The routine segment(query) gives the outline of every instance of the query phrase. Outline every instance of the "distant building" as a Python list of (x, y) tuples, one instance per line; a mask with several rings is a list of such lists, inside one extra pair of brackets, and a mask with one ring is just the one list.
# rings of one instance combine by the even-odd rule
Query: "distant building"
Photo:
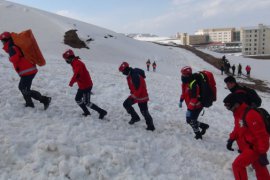
[(247, 27), (241, 28), (241, 30), (242, 38), (241, 36), (242, 42), (242, 51), (243, 55), (259, 55), (270, 54), (270, 26), (266, 26), (262, 24), (260, 24), (256, 27)]
[(238, 32), (237, 34), (235, 28), (214, 28), (212, 29), (203, 29), (199, 30), (194, 34), (197, 35), (208, 35), (209, 37), (209, 42), (223, 42), (221, 43), (229, 42), (233, 42), (235, 38), (234, 37), (240, 36), (240, 31), (238, 35)]
[(197, 45), (204, 44), (208, 43), (208, 35), (189, 35), (186, 33), (181, 33), (183, 34), (178, 34), (178, 36), (180, 39), (183, 45)]

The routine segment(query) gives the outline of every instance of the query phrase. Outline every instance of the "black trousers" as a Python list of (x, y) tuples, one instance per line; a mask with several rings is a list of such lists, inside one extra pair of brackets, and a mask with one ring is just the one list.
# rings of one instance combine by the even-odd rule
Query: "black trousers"
[[(146, 121), (147, 126), (150, 127), (154, 127), (153, 120), (148, 110), (148, 106), (147, 102), (143, 102), (145, 103), (138, 103), (139, 108), (141, 113), (144, 117)], [(140, 119), (134, 108), (132, 107), (133, 103), (134, 105), (135, 103), (134, 99), (130, 98), (128, 98), (124, 101), (123, 105), (126, 110), (131, 116), (134, 119)]]
[(205, 124), (203, 123), (198, 121), (198, 119), (199, 115), (203, 108), (199, 108), (201, 109), (196, 109), (191, 111), (191, 115), (190, 117), (186, 117), (186, 121), (192, 128), (195, 133), (200, 131), (199, 126), (200, 128), (202, 124)]
[(91, 91), (92, 87), (90, 87), (90, 88), (82, 90), (83, 89), (79, 89), (78, 88), (77, 93), (75, 97), (75, 100), (78, 105), (82, 105), (83, 104), (87, 106), (91, 107), (91, 100), (90, 102), (91, 96)]
[(45, 98), (45, 97), (41, 95), (41, 93), (35, 90), (31, 90), (31, 88), (32, 82), (36, 74), (32, 74), (34, 75), (22, 76), (21, 77), (18, 87), (22, 94), (26, 102), (26, 104), (33, 104), (32, 99), (33, 97), (36, 100), (40, 101), (41, 103), (44, 102)]

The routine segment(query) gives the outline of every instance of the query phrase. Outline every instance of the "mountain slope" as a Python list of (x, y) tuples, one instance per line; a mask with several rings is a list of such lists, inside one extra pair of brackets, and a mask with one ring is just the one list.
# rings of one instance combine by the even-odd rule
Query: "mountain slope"
[[(44, 111), (42, 105), (35, 100), (35, 109), (24, 108), (24, 101), (17, 87), (19, 79), (5, 53), (0, 51), (0, 162), (0, 179), (74, 179), (78, 180), (91, 179), (147, 179), (169, 180), (182, 179), (189, 179), (193, 180), (202, 179), (214, 180), (219, 179), (233, 179), (231, 164), (238, 152), (228, 152), (225, 147), (226, 140), (233, 127), (233, 121), (232, 114), (223, 107), (222, 99), (228, 94), (228, 90), (224, 89), (223, 76), (215, 69), (190, 52), (177, 48), (162, 47), (154, 44), (137, 41), (111, 31), (81, 22), (5, 1), (0, 1), (0, 30), (19, 31), (29, 28), (33, 29), (46, 59), (47, 63), (45, 67), (40, 67), (32, 87), (52, 97), (52, 103), (48, 110)], [(201, 141), (195, 141), (193, 131), (185, 121), (185, 113), (186, 107), (179, 109), (178, 104), (180, 93), (180, 82), (179, 69), (185, 65), (191, 65), (194, 71), (205, 69), (211, 70), (215, 74), (218, 91), (218, 99), (214, 106), (205, 110), (204, 116), (200, 116), (200, 120), (210, 124), (210, 128)], [(62, 43), (64, 34), (67, 30), (75, 28), (74, 23), (81, 39), (89, 39), (88, 35), (94, 39), (89, 45), (90, 49), (74, 49), (75, 53), (79, 55), (85, 63), (94, 81), (92, 101), (108, 111), (108, 115), (104, 121), (99, 120), (96, 112), (91, 111), (92, 115), (86, 118), (80, 116), (82, 112), (74, 100), (77, 88), (69, 88), (68, 83), (72, 75), (71, 67), (62, 60), (62, 52), (69, 47)], [(146, 72), (146, 80), (150, 98), (149, 110), (154, 120), (156, 131), (150, 132), (145, 130), (146, 125), (141, 115), (142, 120), (131, 127), (128, 123), (130, 117), (123, 108), (122, 103), (129, 94), (125, 76), (118, 72), (118, 65), (124, 60), (128, 61), (132, 67), (140, 67), (145, 69), (146, 58), (157, 61), (157, 72)], [(260, 94), (263, 98), (263, 105), (269, 108), (270, 99), (268, 94)], [(249, 177), (255, 178), (254, 171), (249, 170)], [(114, 36), (111, 38), (103, 38), (109, 34)], [(134, 105), (135, 109), (139, 113), (138, 105)]]

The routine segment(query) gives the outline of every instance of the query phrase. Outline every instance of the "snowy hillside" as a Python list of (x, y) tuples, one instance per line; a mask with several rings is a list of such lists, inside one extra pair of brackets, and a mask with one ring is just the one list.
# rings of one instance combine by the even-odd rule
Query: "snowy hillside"
[[(39, 72), (33, 82), (32, 88), (40, 90), (44, 94), (52, 97), (52, 103), (48, 110), (44, 111), (42, 105), (35, 101), (35, 109), (24, 108), (24, 101), (17, 87), (19, 78), (4, 51), (0, 50), (0, 176), (1, 180), (35, 179), (88, 180), (109, 180), (113, 179), (122, 180), (136, 179), (141, 180), (155, 179), (160, 180), (232, 180), (231, 163), (238, 153), (226, 151), (226, 141), (233, 126), (232, 114), (224, 108), (222, 101), (228, 92), (219, 71), (188, 51), (177, 48), (159, 46), (148, 42), (137, 41), (106, 29), (24, 6), (0, 0), (0, 31), (11, 31), (18, 32), (31, 28), (34, 33), (47, 61), (46, 67), (39, 67)], [(204, 116), (200, 116), (200, 120), (209, 124), (210, 128), (203, 137), (203, 140), (195, 140), (192, 130), (185, 120), (186, 107), (179, 109), (178, 104), (180, 93), (180, 77), (179, 68), (189, 64), (196, 71), (203, 69), (211, 70), (216, 77), (218, 92), (218, 101), (210, 108), (205, 110)], [(77, 89), (76, 85), (71, 89), (68, 84), (73, 72), (70, 65), (66, 64), (62, 58), (62, 52), (70, 47), (63, 44), (63, 37), (66, 31), (76, 28), (79, 36), (83, 41), (90, 37), (94, 39), (88, 45), (91, 49), (74, 49), (75, 53), (80, 56), (85, 63), (90, 73), (94, 83), (92, 101), (109, 112), (105, 120), (100, 120), (95, 112), (91, 111), (92, 115), (85, 118), (81, 116), (82, 112), (74, 100)], [(148, 58), (157, 62), (157, 72), (146, 72), (147, 85), (150, 98), (149, 109), (157, 131), (151, 132), (145, 130), (146, 126), (143, 119), (132, 126), (128, 124), (130, 118), (121, 104), (130, 93), (124, 76), (118, 72), (118, 67), (123, 60), (128, 61), (132, 67), (139, 67), (145, 69), (145, 63)], [(260, 93), (263, 99), (263, 106), (270, 110), (270, 98), (269, 94)], [(250, 179), (255, 179), (254, 171), (249, 169)], [(110, 33), (113, 38), (103, 38)], [(138, 106), (134, 105), (135, 109), (139, 112)]]

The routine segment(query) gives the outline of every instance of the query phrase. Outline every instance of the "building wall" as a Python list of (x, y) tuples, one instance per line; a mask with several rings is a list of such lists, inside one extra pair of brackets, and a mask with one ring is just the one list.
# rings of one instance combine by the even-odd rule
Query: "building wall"
[(188, 35), (187, 38), (187, 45), (195, 45), (208, 43), (208, 35)]
[(209, 41), (212, 42), (233, 42), (234, 40), (234, 36), (235, 28), (218, 28), (214, 29), (205, 29), (199, 30), (194, 34), (199, 35), (209, 35)]
[(242, 51), (243, 55), (257, 55), (270, 54), (270, 28), (267, 26), (262, 25), (264, 24), (259, 24), (259, 26), (255, 27), (250, 27), (242, 28), (241, 30), (242, 38)]

